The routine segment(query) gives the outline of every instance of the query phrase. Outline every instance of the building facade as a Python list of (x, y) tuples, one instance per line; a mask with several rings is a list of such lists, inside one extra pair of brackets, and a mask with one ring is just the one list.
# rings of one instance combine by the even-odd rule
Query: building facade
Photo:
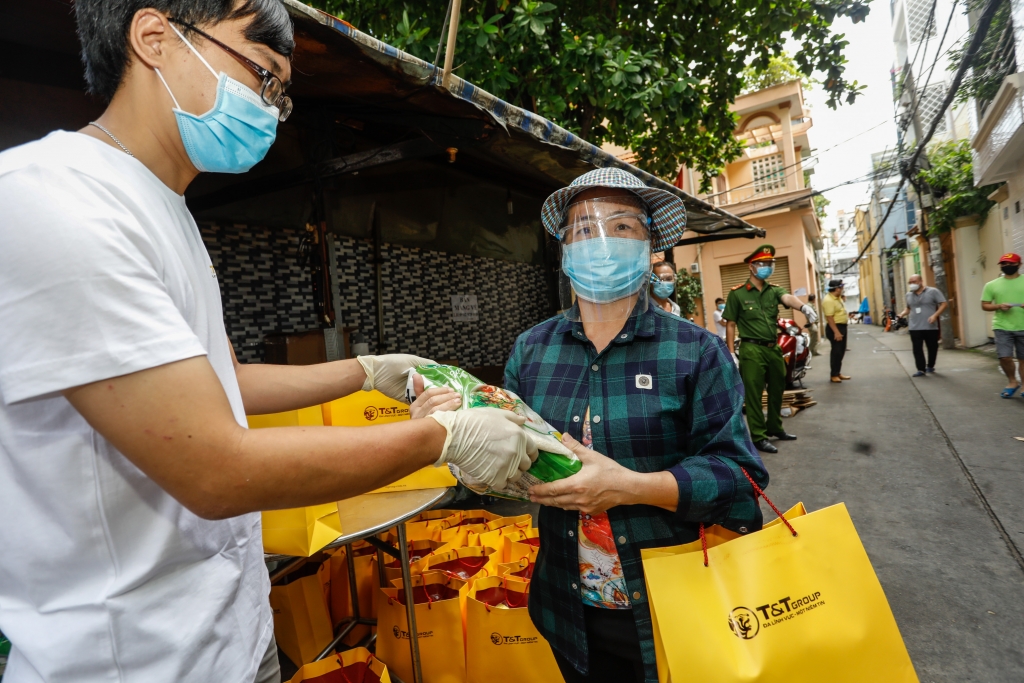
[[(734, 103), (732, 109), (738, 116), (737, 138), (747, 143), (742, 156), (726, 166), (720, 175), (712, 179), (712, 193), (697, 195), (767, 231), (764, 241), (776, 247), (776, 271), (771, 281), (802, 298), (812, 292), (820, 295), (820, 273), (815, 254), (823, 246), (820, 225), (815, 212), (811, 188), (806, 182), (802, 160), (810, 155), (808, 136), (812, 121), (804, 103), (800, 81), (792, 81), (741, 96)], [(713, 310), (716, 297), (725, 298), (732, 287), (745, 283), (750, 272), (743, 261), (762, 241), (732, 239), (674, 248), (674, 260), (678, 268), (700, 276), (703, 290), (703, 311)], [(684, 190), (696, 194), (702, 180), (697, 173), (684, 167), (680, 174)], [(802, 313), (787, 310), (782, 312), (802, 325), (806, 322)], [(697, 317), (694, 321), (714, 330), (713, 321)]]

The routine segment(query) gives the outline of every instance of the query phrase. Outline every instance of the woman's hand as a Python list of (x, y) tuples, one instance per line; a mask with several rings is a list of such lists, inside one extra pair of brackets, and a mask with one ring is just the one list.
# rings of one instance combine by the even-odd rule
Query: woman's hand
[(583, 463), (582, 469), (571, 477), (532, 487), (529, 492), (532, 502), (569, 510), (578, 510), (584, 514), (595, 515), (616, 506), (643, 504), (659, 507), (674, 512), (678, 505), (678, 483), (670, 472), (639, 473), (622, 466), (611, 458), (587, 448), (567, 434), (563, 434), (562, 441)]
[(570, 510), (578, 510), (586, 514), (594, 515), (619, 505), (635, 504), (639, 473), (629, 470), (606, 456), (587, 448), (567, 434), (563, 434), (563, 442), (583, 463), (582, 469), (573, 476), (553, 482), (535, 486), (530, 489), (531, 502)]
[(455, 391), (447, 387), (435, 387), (425, 390), (422, 376), (415, 373), (413, 377), (414, 391), (417, 397), (410, 407), (410, 419), (423, 418), (437, 411), (450, 411), (459, 408), (461, 404), (461, 398)]

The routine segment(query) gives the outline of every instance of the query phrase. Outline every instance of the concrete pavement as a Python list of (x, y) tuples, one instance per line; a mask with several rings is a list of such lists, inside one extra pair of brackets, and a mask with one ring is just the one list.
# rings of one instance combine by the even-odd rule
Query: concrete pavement
[[(1005, 381), (993, 359), (967, 351), (940, 350), (936, 374), (915, 380), (909, 336), (883, 333), (878, 327), (851, 325), (849, 347), (842, 371), (854, 379), (837, 385), (829, 382), (828, 345), (824, 338), (805, 383), (819, 404), (783, 421), (786, 429), (800, 437), (796, 442), (777, 443), (779, 455), (763, 455), (772, 479), (768, 493), (782, 510), (801, 499), (812, 510), (845, 501), (881, 582), (922, 682), (1024, 682), (1024, 503), (1024, 443), (1011, 438), (1024, 435), (1024, 399), (1003, 400), (998, 395)], [(764, 506), (767, 520), (775, 516)]]

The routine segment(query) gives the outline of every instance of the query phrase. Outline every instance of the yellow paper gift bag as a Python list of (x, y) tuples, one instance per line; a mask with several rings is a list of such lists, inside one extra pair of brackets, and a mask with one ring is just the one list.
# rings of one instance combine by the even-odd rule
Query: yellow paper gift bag
[(269, 601), (273, 612), (275, 635), (278, 645), (293, 663), (299, 666), (312, 661), (332, 640), (333, 632), (321, 581), (316, 574), (294, 580), (284, 585), (271, 586)]
[[(304, 665), (296, 673), (289, 683), (343, 683), (347, 681), (366, 681), (365, 673), (367, 669), (379, 678), (382, 683), (392, 683), (385, 665), (364, 648), (355, 648), (344, 652), (339, 655), (333, 655), (319, 661)], [(338, 672), (345, 675), (343, 679)]]
[[(464, 582), (450, 578), (439, 572), (429, 572), (412, 578), (416, 603), (414, 606), (423, 679), (430, 683), (465, 683), (465, 655), (463, 625), (459, 591), (465, 586)], [(409, 637), (409, 628), (401, 579), (391, 588), (381, 589), (378, 610), (378, 623), (377, 654), (402, 681), (413, 681)], [(432, 596), (429, 602), (424, 599), (427, 594)]]
[[(449, 545), (440, 541), (422, 540), (408, 542), (408, 549), (410, 560), (410, 573), (415, 574), (420, 574), (426, 569), (428, 559), (436, 553), (449, 549)], [(385, 564), (385, 570), (386, 580), (389, 584), (402, 576), (401, 563), (400, 558), (389, 558)]]
[(563, 680), (549, 645), (533, 625), (526, 607), (530, 582), (508, 577), (479, 578), (468, 587), (465, 609), (467, 660), (467, 683), (559, 683)]
[(524, 557), (530, 556), (539, 546), (539, 529), (531, 528), (523, 531), (505, 535), (504, 539), (503, 560), (506, 562), (515, 562)]
[(480, 577), (491, 576), (496, 576), (498, 572), (497, 568), (500, 562), (500, 555), (495, 549), (481, 546), (457, 548), (446, 547), (426, 557), (416, 568), (422, 572), (433, 571), (439, 571), (451, 577), (470, 582)]
[[(341, 536), (341, 526), (336, 503), (328, 503), (322, 505), (262, 512), (262, 520), (264, 551), (270, 553), (308, 557)], [(246, 416), (250, 429), (302, 426), (323, 426), (323, 415), (320, 405), (280, 413)]]
[(866, 681), (914, 683), (918, 680), (885, 597), (845, 506), (841, 504), (789, 519), (796, 537), (781, 520), (757, 532), (708, 547), (708, 567), (698, 542), (676, 548), (641, 551), (654, 624), (660, 681), (715, 683), (862, 683)]
[[(358, 542), (352, 546), (360, 618), (376, 618), (376, 595), (379, 585), (376, 549), (368, 543)], [(330, 612), (332, 624), (335, 627), (346, 618), (354, 615), (352, 604), (350, 583), (346, 555), (349, 548), (343, 547), (334, 552), (325, 563), (329, 565), (330, 577)], [(342, 641), (347, 645), (354, 645), (371, 633), (371, 627), (367, 625), (357, 625)]]
[(531, 548), (531, 553), (514, 562), (502, 563), (497, 566), (497, 576), (511, 576), (522, 579), (528, 580), (532, 579), (532, 574), (534, 569), (539, 548)]
[(262, 512), (262, 532), (264, 551), (268, 553), (307, 557), (315, 553), (338, 538), (342, 532), (337, 503), (330, 503), (321, 505), (281, 510), (267, 511)]
[(445, 520), (453, 515), (455, 511), (441, 509), (426, 511), (406, 522), (406, 536), (408, 541), (432, 540), (433, 536), (434, 530), (443, 525)]
[(524, 514), (513, 517), (501, 517), (485, 524), (485, 531), (479, 534), (469, 536), (467, 544), (471, 546), (477, 545), (499, 549), (503, 549), (503, 539), (506, 534), (522, 531), (532, 528), (533, 524), (532, 514)]
[[(377, 391), (360, 391), (323, 405), (324, 424), (330, 426), (359, 427), (410, 420), (409, 405), (392, 399)], [(451, 487), (458, 483), (447, 467), (429, 466), (370, 493)]]

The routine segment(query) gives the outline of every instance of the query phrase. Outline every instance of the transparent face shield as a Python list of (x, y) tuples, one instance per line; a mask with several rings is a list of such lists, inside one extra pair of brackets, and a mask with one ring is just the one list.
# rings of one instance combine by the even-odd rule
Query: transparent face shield
[(647, 308), (651, 268), (650, 221), (646, 207), (638, 197), (611, 196), (573, 202), (568, 208), (559, 235), (562, 264), (559, 289), (562, 307), (571, 321), (600, 322), (625, 321), (638, 306), (642, 311)]

